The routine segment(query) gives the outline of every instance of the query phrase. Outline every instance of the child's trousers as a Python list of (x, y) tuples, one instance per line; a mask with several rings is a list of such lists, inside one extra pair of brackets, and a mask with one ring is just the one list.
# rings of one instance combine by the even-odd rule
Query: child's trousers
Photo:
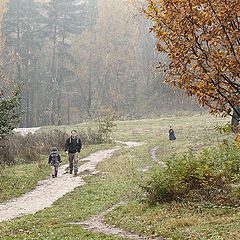
[(57, 177), (58, 171), (58, 166), (51, 166), (52, 168), (52, 175), (53, 177)]

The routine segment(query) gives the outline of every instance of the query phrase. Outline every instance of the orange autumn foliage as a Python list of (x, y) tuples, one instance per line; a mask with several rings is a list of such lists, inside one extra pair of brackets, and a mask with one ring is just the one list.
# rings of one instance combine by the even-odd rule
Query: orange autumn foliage
[(167, 61), (159, 63), (159, 68), (166, 73), (166, 82), (171, 83), (176, 87), (181, 89), (189, 96), (195, 96), (201, 106), (207, 105), (210, 109), (210, 113), (223, 116), (232, 115), (233, 111), (240, 102), (240, 0), (146, 0), (146, 6), (143, 7), (143, 11), (147, 18), (153, 22), (153, 26), (150, 30), (154, 31), (158, 40), (157, 49), (160, 53), (167, 55)]

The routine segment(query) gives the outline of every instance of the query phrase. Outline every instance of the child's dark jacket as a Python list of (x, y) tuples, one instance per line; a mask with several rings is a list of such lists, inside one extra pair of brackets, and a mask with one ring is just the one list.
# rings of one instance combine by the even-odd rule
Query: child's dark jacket
[(48, 163), (52, 165), (53, 166), (58, 166), (60, 162), (61, 164), (62, 161), (60, 155), (57, 153), (55, 153), (51, 152), (49, 156)]

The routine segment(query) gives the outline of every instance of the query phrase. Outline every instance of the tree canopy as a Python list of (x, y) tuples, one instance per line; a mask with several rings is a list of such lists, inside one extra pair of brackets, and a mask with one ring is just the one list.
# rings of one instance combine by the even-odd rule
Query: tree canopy
[(188, 95), (197, 97), (199, 103), (203, 106), (205, 105), (209, 107), (211, 113), (224, 116), (231, 115), (235, 112), (240, 115), (236, 108), (239, 104), (240, 94), (240, 13), (240, 4), (239, 0), (147, 0), (147, 5), (142, 9), (145, 14), (153, 23), (151, 30), (155, 32), (157, 40), (157, 50), (161, 53), (165, 53), (169, 60), (160, 62), (159, 67), (165, 74), (165, 82), (172, 83), (175, 87), (180, 88)]
[[(20, 83), (18, 83), (18, 87), (10, 88), (9, 89), (9, 84), (6, 77), (4, 73), (3, 59), (1, 57), (0, 62), (0, 140), (7, 136), (16, 126), (20, 119), (20, 111), (18, 111), (18, 107), (20, 96), (21, 87)], [(0, 0), (0, 52), (2, 57), (2, 53), (4, 46), (4, 41), (2, 37), (2, 21), (4, 13), (7, 11), (6, 5), (8, 1), (6, 0)]]
[(20, 116), (21, 112), (19, 111), (18, 110), (19, 101), (20, 97), (19, 97), (21, 89), (21, 85), (14, 90), (12, 92), (10, 95), (6, 95), (2, 92), (0, 96), (0, 140), (4, 138), (9, 134), (10, 134), (19, 122), (20, 120)]

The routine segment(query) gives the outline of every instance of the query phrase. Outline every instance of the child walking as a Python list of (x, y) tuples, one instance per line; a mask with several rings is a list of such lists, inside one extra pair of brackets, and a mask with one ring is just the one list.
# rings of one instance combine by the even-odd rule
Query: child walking
[(58, 172), (58, 168), (60, 164), (62, 161), (60, 156), (57, 152), (57, 148), (55, 146), (54, 148), (53, 146), (52, 151), (49, 156), (48, 162), (51, 166), (52, 170), (52, 176), (53, 178), (57, 177)]

